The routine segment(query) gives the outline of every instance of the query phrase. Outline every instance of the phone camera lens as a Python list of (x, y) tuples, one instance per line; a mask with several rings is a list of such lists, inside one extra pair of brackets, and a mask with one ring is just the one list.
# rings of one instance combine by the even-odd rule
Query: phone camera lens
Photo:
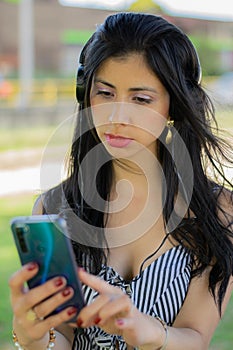
[(25, 231), (26, 231), (24, 227), (17, 227), (16, 229), (16, 233), (18, 238), (19, 244), (23, 253), (26, 253), (28, 251), (27, 246), (26, 244), (24, 234), (25, 236)]

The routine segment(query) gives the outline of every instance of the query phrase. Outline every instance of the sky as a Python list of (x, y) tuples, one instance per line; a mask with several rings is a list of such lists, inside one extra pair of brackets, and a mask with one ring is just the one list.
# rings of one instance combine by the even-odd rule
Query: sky
[[(156, 3), (162, 6), (176, 15), (183, 15), (208, 18), (228, 20), (233, 21), (233, 0), (156, 0)], [(115, 9), (118, 7), (121, 11), (128, 6), (136, 0), (58, 0), (62, 5), (81, 6), (86, 7), (88, 3), (90, 7), (98, 7), (110, 9)]]

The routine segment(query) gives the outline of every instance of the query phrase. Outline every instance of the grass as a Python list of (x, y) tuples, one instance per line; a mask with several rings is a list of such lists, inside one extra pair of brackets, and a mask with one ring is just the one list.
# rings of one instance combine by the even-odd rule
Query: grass
[(36, 133), (34, 127), (10, 128), (1, 129), (0, 134), (0, 152), (6, 151), (10, 149), (15, 149), (13, 150), (28, 148), (28, 147), (35, 148), (41, 147), (41, 145), (45, 145), (52, 132), (54, 128), (49, 126), (45, 127), (40, 127), (36, 128)]
[(33, 148), (31, 149), (39, 148), (43, 148), (47, 143), (52, 141), (53, 145), (58, 145), (66, 142), (70, 142), (69, 133), (67, 136), (67, 129), (63, 130), (54, 126), (41, 126), (35, 127), (31, 126), (25, 127), (1, 128), (0, 133), (0, 152), (12, 150), (21, 150), (27, 148)]
[(226, 130), (232, 134), (233, 132), (233, 122), (232, 115), (233, 111), (229, 109), (228, 110), (224, 110), (220, 111), (217, 112), (217, 121), (220, 129)]
[(216, 330), (211, 342), (210, 350), (232, 350), (233, 346), (233, 331), (232, 333), (233, 325), (233, 294), (228, 305), (225, 313)]
[(34, 199), (32, 195), (21, 194), (13, 196), (5, 197), (0, 198), (0, 210), (1, 214), (0, 219), (0, 237), (1, 241), (0, 248), (0, 279), (1, 287), (0, 310), (0, 338), (1, 350), (9, 348), (11, 341), (11, 330), (12, 316), (9, 297), (9, 291), (8, 284), (9, 276), (20, 266), (16, 250), (14, 245), (9, 223), (13, 216), (24, 215), (28, 215), (31, 211)]

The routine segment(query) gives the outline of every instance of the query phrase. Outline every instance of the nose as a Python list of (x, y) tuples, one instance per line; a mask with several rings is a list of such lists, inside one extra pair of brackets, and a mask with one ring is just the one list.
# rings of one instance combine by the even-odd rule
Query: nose
[(112, 105), (111, 114), (110, 112), (109, 118), (109, 122), (112, 123), (124, 124), (128, 124), (132, 121), (131, 120), (130, 104), (125, 102), (114, 102)]

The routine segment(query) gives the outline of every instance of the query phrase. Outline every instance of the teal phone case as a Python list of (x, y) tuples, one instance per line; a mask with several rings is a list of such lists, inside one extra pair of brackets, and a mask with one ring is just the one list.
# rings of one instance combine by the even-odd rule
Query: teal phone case
[(69, 306), (75, 306), (77, 309), (77, 315), (68, 321), (75, 321), (79, 312), (83, 307), (85, 305), (82, 292), (81, 284), (77, 275), (77, 267), (71, 243), (67, 233), (65, 220), (57, 215), (35, 215), (33, 216), (24, 216), (12, 218), (11, 227), (18, 252), (22, 265), (26, 264), (33, 261), (39, 265), (39, 271), (37, 275), (28, 281), (28, 285), (30, 289), (42, 284), (46, 281), (57, 276), (64, 276), (67, 280), (67, 286), (71, 286), (74, 291), (73, 297), (53, 311), (52, 314), (57, 313), (65, 308)]

